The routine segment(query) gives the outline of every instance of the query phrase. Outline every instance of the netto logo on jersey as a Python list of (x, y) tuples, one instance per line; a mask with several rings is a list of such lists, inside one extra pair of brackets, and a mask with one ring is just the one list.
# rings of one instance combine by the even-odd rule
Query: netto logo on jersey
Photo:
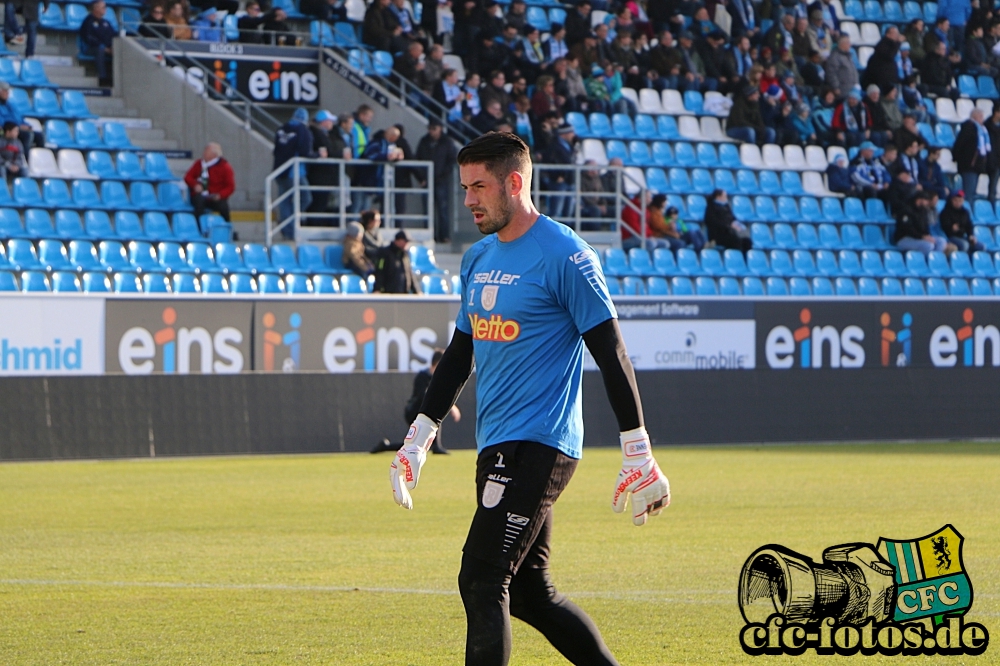
[(512, 342), (518, 338), (521, 330), (519, 323), (512, 320), (504, 320), (500, 314), (491, 315), (488, 319), (472, 313), (469, 317), (474, 339), (478, 340), (502, 342)]
[[(798, 367), (819, 369), (824, 367), (824, 360), (828, 360), (830, 368), (862, 368), (865, 361), (865, 351), (861, 343), (864, 339), (864, 330), (852, 324), (839, 331), (833, 326), (809, 326), (812, 320), (811, 310), (803, 308), (799, 316), (801, 325), (793, 331), (785, 326), (776, 326), (768, 333), (765, 344), (765, 354), (769, 367), (776, 369), (787, 369), (796, 365), (796, 354), (798, 358)], [(824, 355), (824, 348), (829, 352)]]
[(229, 374), (238, 373), (243, 369), (244, 361), (243, 354), (237, 346), (242, 342), (243, 336), (239, 329), (229, 326), (221, 327), (213, 334), (203, 327), (174, 328), (178, 318), (177, 311), (172, 307), (166, 307), (161, 315), (164, 327), (153, 333), (142, 327), (132, 327), (125, 332), (119, 342), (118, 355), (120, 365), (125, 374), (133, 375), (150, 374), (156, 369), (168, 374), (176, 373), (187, 374), (191, 372), (192, 348), (198, 347), (201, 374)]
[(993, 325), (977, 325), (973, 327), (974, 311), (970, 308), (966, 308), (962, 315), (964, 325), (956, 330), (948, 325), (938, 326), (930, 336), (929, 351), (932, 364), (937, 367), (954, 367), (960, 363), (965, 367), (982, 367), (986, 365), (986, 342), (990, 343), (990, 362), (993, 367), (1000, 367), (1000, 329)]

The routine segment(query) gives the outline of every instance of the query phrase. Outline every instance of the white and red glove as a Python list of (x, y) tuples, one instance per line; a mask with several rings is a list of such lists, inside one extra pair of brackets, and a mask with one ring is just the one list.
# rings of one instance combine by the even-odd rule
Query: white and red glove
[(394, 459), (390, 466), (390, 480), (394, 499), (397, 504), (407, 509), (412, 509), (413, 505), (409, 491), (417, 486), (421, 468), (426, 460), (427, 452), (436, 436), (438, 428), (433, 421), (423, 414), (419, 414), (411, 425), (402, 447), (398, 450)]
[(650, 439), (644, 427), (620, 433), (623, 459), (622, 468), (618, 476), (611, 506), (616, 513), (624, 512), (629, 495), (631, 494), (633, 521), (637, 527), (645, 524), (647, 515), (655, 516), (670, 503), (669, 483), (652, 456)]

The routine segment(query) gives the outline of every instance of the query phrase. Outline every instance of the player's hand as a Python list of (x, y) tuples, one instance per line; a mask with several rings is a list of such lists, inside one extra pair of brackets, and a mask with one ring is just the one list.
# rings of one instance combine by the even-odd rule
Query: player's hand
[(670, 503), (669, 483), (652, 456), (649, 437), (644, 427), (620, 433), (623, 459), (622, 468), (618, 476), (611, 506), (616, 513), (624, 512), (629, 495), (631, 494), (633, 522), (637, 527), (645, 524), (647, 516), (655, 516)]
[(438, 428), (433, 421), (423, 414), (419, 414), (412, 424), (402, 446), (398, 451), (390, 467), (390, 481), (395, 502), (406, 509), (412, 509), (413, 505), (409, 490), (414, 489), (417, 485), (421, 468), (426, 460), (427, 452), (436, 436)]

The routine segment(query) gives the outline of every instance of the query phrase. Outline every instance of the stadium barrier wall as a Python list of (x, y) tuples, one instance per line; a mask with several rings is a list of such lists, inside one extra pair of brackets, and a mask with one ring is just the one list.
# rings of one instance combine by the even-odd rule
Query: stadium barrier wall
[[(142, 298), (14, 294), (0, 299), (0, 421), (0, 459), (101, 457), (306, 451), (364, 451), (383, 436), (399, 442), (406, 428), (402, 413), (415, 372), (426, 366), (432, 352), (449, 340), (460, 303), (453, 297), (345, 297), (290, 299), (180, 297)], [(1000, 432), (996, 406), (1000, 393), (1000, 299), (683, 299), (617, 298), (621, 324), (642, 391), (648, 428), (656, 444), (748, 442), (996, 438)], [(598, 372), (584, 372), (584, 413), (587, 445), (615, 444), (618, 430)], [(466, 418), (445, 425), (445, 445), (464, 449), (474, 444), (474, 377), (459, 402)]]

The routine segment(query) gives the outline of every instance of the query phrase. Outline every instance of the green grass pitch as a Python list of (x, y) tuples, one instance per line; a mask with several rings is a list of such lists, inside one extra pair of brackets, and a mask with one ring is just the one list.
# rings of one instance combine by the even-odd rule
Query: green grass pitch
[[(242, 664), (433, 665), (462, 663), (465, 620), (456, 585), (462, 543), (474, 508), (474, 453), (463, 451), (429, 458), (410, 513), (394, 506), (388, 484), (389, 455), (348, 454), (2, 464), (0, 472), (0, 664)], [(658, 449), (658, 460), (672, 482), (673, 506), (641, 529), (609, 508), (620, 456), (616, 449), (588, 449), (572, 483), (556, 506), (553, 564), (555, 582), (593, 616), (622, 665), (769, 663), (841, 663), (841, 657), (745, 657), (736, 636), (742, 622), (736, 602), (737, 576), (746, 557), (757, 547), (774, 541), (817, 559), (825, 547), (846, 542), (919, 537), (951, 522), (965, 537), (965, 562), (976, 592), (970, 618), (986, 624), (995, 643), (982, 657), (920, 658), (921, 663), (1000, 664), (1000, 444), (950, 444), (796, 446)], [(565, 664), (533, 630), (515, 621), (513, 665)], [(849, 662), (898, 663), (906, 657), (858, 657)]]

